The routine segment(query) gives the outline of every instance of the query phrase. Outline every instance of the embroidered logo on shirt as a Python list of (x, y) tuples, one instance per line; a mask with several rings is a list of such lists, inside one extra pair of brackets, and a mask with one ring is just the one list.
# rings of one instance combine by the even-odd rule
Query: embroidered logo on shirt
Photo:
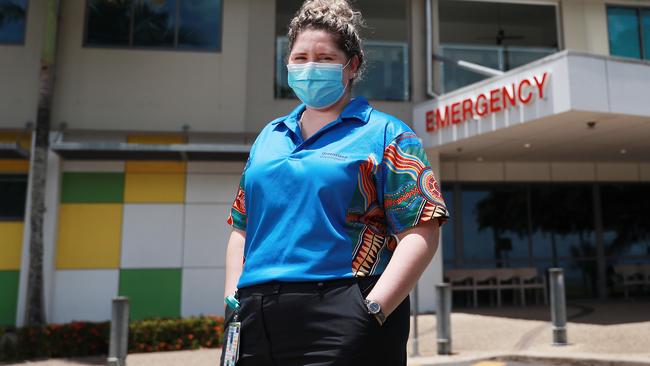
[(348, 159), (348, 156), (342, 155), (342, 154), (327, 152), (322, 152), (320, 156), (322, 158), (332, 159), (337, 160), (343, 161)]

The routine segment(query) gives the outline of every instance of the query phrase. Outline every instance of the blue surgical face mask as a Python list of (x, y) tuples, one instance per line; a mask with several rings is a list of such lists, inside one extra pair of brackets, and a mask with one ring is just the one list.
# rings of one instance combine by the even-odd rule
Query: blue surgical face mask
[(346, 65), (327, 63), (320, 63), (312, 62), (301, 64), (287, 64), (288, 76), (288, 84), (292, 89), (298, 98), (306, 105), (314, 109), (323, 109), (331, 106), (341, 99), (348, 84), (343, 85), (343, 69), (349, 65), (350, 61)]

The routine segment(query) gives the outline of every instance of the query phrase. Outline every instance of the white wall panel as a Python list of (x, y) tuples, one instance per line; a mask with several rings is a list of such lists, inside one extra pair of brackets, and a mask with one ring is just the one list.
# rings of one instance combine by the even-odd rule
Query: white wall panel
[(642, 163), (644, 164), (640, 164), (640, 180), (646, 182), (650, 181), (650, 163)]
[(119, 270), (57, 270), (54, 275), (53, 308), (51, 323), (66, 323), (74, 320), (89, 321), (103, 321), (111, 319), (111, 299), (118, 295)]
[(485, 162), (462, 162), (457, 165), (458, 169), (457, 176), (459, 181), (504, 181), (504, 168), (503, 163)]
[(182, 261), (183, 219), (184, 206), (180, 204), (124, 204), (121, 261), (121, 268), (180, 268)]
[(568, 77), (569, 78), (571, 107), (576, 110), (589, 111), (605, 112), (609, 111), (607, 80), (607, 75), (606, 60), (598, 58), (570, 58)]
[(183, 269), (182, 280), (182, 291), (181, 316), (185, 317), (195, 315), (224, 315), (224, 290), (225, 270), (213, 268), (197, 269), (187, 269)]
[[(249, 32), (249, 0), (223, 1), (222, 28), (222, 49), (218, 52), (171, 50), (130, 49), (122, 47), (83, 47), (84, 24), (87, 1), (66, 1), (62, 3), (61, 16), (67, 21), (61, 22), (61, 34), (59, 60), (57, 70), (57, 97), (53, 102), (53, 121), (65, 120), (70, 129), (95, 129), (158, 131), (182, 131), (183, 125), (188, 125), (193, 132), (208, 131), (224, 131), (239, 132), (245, 129), (246, 97), (247, 61), (249, 50), (259, 67), (259, 58), (270, 60), (266, 64), (272, 64), (273, 53), (260, 52), (246, 47), (249, 38), (259, 38), (261, 34)], [(261, 80), (271, 96), (273, 77)], [(32, 66), (31, 76), (38, 78), (38, 68)], [(30, 111), (36, 111), (35, 102), (28, 106)], [(264, 13), (272, 24), (273, 19)], [(273, 36), (272, 32), (263, 36)]]
[(186, 202), (191, 203), (232, 203), (235, 198), (238, 186), (241, 176), (232, 174), (188, 174), (187, 179), (186, 198)]
[(527, 162), (523, 163), (515, 162), (507, 162), (505, 165), (505, 177), (506, 181), (527, 181), (531, 182), (536, 181), (550, 181), (551, 176), (550, 171), (550, 164), (546, 163), (541, 163)]
[(614, 61), (607, 61), (607, 72), (609, 84), (610, 108), (613, 113), (633, 114), (646, 116), (650, 116), (650, 103), (648, 103), (648, 85), (650, 85), (650, 65), (643, 63), (638, 63)]
[(441, 162), (440, 180), (443, 182), (448, 181), (453, 181), (457, 180), (456, 162)]
[(635, 163), (599, 163), (596, 165), (597, 175), (597, 181), (639, 181), (640, 179), (639, 165)]
[(551, 163), (551, 180), (560, 182), (565, 181), (595, 181), (595, 167), (593, 163)]
[(225, 266), (225, 256), (227, 243), (230, 232), (230, 228), (226, 222), (231, 204), (188, 204), (186, 208), (184, 235), (184, 243), (183, 266), (188, 267)]
[[(24, 45), (10, 45), (0, 44), (0, 128), (24, 129), (27, 122), (35, 122), (36, 118), (39, 89), (39, 80), (40, 58), (44, 31), (46, 8), (46, 2), (33, 0), (28, 2)], [(55, 128), (60, 121), (53, 118), (52, 124)]]

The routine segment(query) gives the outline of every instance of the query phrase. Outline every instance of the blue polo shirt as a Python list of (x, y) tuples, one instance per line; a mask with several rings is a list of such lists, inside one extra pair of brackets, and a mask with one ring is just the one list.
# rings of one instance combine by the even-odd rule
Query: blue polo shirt
[(306, 106), (300, 105), (289, 114), (268, 123), (258, 136), (251, 149), (227, 223), (246, 232), (243, 271), (238, 284), (239, 288), (275, 280), (286, 281), (314, 281), (381, 274), (387, 266), (398, 243), (395, 235), (422, 222), (436, 218), (443, 222), (449, 217), (439, 188), (420, 141), (408, 125), (392, 116), (373, 109), (364, 98), (358, 97), (350, 101), (338, 118), (322, 128), (307, 140), (303, 140), (298, 121)]

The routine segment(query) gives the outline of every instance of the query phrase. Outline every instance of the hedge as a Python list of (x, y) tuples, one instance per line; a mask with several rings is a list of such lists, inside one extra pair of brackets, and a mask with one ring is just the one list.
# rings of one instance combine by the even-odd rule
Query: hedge
[[(62, 358), (104, 355), (108, 353), (110, 329), (110, 322), (73, 322), (64, 324), (51, 324), (43, 326), (13, 327), (0, 327), (0, 361), (15, 361), (42, 358)], [(209, 316), (166, 319), (149, 319), (134, 321), (129, 324), (129, 353), (197, 349), (202, 347), (213, 348), (220, 346), (223, 340), (223, 317)]]

